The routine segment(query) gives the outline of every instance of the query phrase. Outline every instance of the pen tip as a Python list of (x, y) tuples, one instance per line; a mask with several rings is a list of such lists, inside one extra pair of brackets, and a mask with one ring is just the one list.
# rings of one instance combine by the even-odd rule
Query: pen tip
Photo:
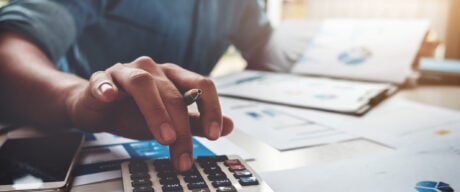
[(189, 105), (199, 99), (202, 93), (202, 90), (200, 89), (191, 89), (184, 94), (184, 99), (186, 104)]

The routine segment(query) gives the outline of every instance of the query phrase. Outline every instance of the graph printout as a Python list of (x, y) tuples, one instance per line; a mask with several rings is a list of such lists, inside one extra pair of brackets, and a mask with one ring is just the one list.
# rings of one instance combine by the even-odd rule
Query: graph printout
[(242, 100), (229, 98), (221, 98), (220, 101), (222, 104), (224, 114), (238, 120), (234, 122), (236, 128), (264, 142), (281, 151), (339, 142), (357, 138), (356, 136), (334, 128), (320, 124), (294, 112), (290, 111), (288, 107), (277, 106), (261, 103)]

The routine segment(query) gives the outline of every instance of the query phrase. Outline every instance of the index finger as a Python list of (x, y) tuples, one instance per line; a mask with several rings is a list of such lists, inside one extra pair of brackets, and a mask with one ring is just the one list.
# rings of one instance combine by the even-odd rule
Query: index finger
[(128, 67), (121, 64), (118, 64), (108, 70), (110, 74), (133, 99), (145, 119), (146, 123), (156, 139), (163, 144), (172, 144), (176, 139), (176, 134), (172, 124), (171, 118), (161, 97), (153, 76), (146, 71), (140, 69)]
[(197, 101), (198, 108), (200, 112), (201, 119), (201, 123), (206, 137), (211, 140), (216, 140), (221, 136), (222, 130), (222, 114), (216, 88), (214, 84), (211, 80), (193, 72), (184, 69), (176, 65), (172, 64), (164, 64), (160, 66), (163, 67), (165, 75), (176, 84), (176, 86), (182, 89), (189, 89), (196, 88), (202, 90), (202, 95)]

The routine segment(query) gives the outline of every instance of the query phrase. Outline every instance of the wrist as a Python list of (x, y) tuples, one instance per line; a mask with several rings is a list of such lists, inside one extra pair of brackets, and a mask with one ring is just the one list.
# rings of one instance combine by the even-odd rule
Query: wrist
[(69, 83), (59, 91), (64, 94), (61, 94), (61, 102), (59, 102), (63, 104), (63, 112), (66, 124), (71, 127), (73, 127), (77, 126), (77, 121), (75, 117), (77, 116), (77, 111), (79, 100), (82, 96), (80, 95), (84, 94), (85, 89), (88, 84), (89, 83), (85, 80), (80, 80), (82, 81), (78, 81), (71, 83)]

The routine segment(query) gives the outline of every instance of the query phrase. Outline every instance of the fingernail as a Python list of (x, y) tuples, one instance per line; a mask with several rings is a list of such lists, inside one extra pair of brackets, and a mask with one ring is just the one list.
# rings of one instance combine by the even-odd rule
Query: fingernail
[(105, 83), (107, 82), (103, 83), (100, 85), (99, 85), (98, 89), (100, 92), (102, 94), (108, 90), (113, 88), (111, 84), (109, 83)]
[(191, 157), (188, 153), (184, 153), (180, 155), (179, 160), (180, 161), (179, 164), (179, 169), (180, 171), (184, 171), (189, 170), (192, 166), (192, 161)]
[(209, 134), (210, 139), (218, 139), (221, 135), (221, 130), (220, 125), (216, 122), (212, 122), (210, 126), (208, 136)]
[(160, 127), (160, 131), (162, 139), (166, 142), (171, 142), (175, 140), (176, 139), (176, 135), (174, 130), (172, 126), (168, 123), (162, 123)]

